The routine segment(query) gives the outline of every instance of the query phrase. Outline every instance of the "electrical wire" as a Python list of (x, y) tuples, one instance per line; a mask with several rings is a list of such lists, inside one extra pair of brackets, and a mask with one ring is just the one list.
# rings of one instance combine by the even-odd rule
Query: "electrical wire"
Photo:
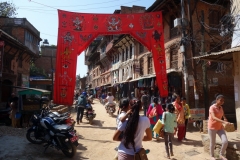
[[(119, 4), (118, 5), (116, 4), (111, 6), (99, 7), (99, 6), (95, 8), (85, 8), (85, 7), (81, 9), (75, 10), (70, 10), (72, 11), (87, 10), (94, 9), (107, 8), (119, 6), (132, 3), (135, 2), (142, 1), (140, 0), (133, 0), (135, 1), (130, 1), (129, 3), (129, 1), (125, 3)], [(54, 10), (49, 10), (43, 9), (45, 7), (41, 8), (25, 7), (19, 7), (19, 9), (25, 9), (32, 10), (47, 11), (55, 11), (55, 10), (56, 9), (60, 9), (58, 8), (57, 8), (50, 6), (40, 3), (36, 2), (37, 4), (42, 5), (46, 7), (48, 7), (54, 9)], [(97, 4), (107, 4), (102, 2), (100, 3), (94, 3)], [(77, 5), (73, 7), (81, 6), (82, 5)], [(109, 1), (107, 2), (111, 2), (113, 1)], [(34, 2), (36, 1), (31, 1)], [(83, 4), (82, 6), (84, 6)]]
[[(92, 3), (81, 5), (77, 5), (63, 6), (50, 6), (55, 8), (62, 7), (73, 7), (86, 6), (100, 4), (107, 4), (105, 3), (120, 1), (118, 0), (110, 0), (112, 1), (107, 1), (96, 3)], [(38, 8), (44, 8), (44, 7), (30, 6), (18, 6), (22, 8), (28, 7), (33, 8), (35, 7)], [(38, 3), (39, 4), (46, 6), (44, 4)]]

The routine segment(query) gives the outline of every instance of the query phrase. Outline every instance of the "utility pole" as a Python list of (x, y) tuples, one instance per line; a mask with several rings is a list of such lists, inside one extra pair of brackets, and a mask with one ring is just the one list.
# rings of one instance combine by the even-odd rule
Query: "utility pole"
[[(202, 64), (203, 78), (203, 83), (204, 99), (205, 115), (205, 119), (207, 119), (209, 113), (208, 108), (209, 108), (208, 99), (209, 98), (208, 95), (208, 89), (207, 74), (207, 69), (206, 64), (207, 66), (207, 62), (205, 59)], [(202, 22), (201, 29), (201, 51), (204, 55), (205, 53), (205, 39), (204, 35), (205, 33), (205, 29), (203, 25), (204, 21), (204, 12), (202, 9), (201, 14), (201, 24)]]
[[(194, 93), (195, 104), (195, 108), (199, 108), (199, 95), (197, 89), (197, 84), (196, 79), (197, 81), (196, 73), (196, 69), (194, 60), (191, 60), (192, 70), (193, 79)], [(188, 16), (190, 32), (190, 37), (193, 38), (193, 33), (192, 18), (192, 14), (190, 4), (190, 0), (188, 0)], [(195, 42), (194, 44), (193, 40), (191, 40), (191, 49), (190, 54), (191, 52), (191, 57), (194, 57), (195, 49)], [(197, 3), (196, 0), (195, 3)]]
[(181, 46), (181, 50), (183, 58), (183, 68), (184, 82), (185, 96), (188, 103), (189, 103), (188, 88), (188, 81), (187, 76), (188, 78), (188, 73), (186, 61), (186, 55), (187, 57), (186, 48), (186, 38), (185, 40), (186, 36), (186, 21), (184, 7), (184, 0), (181, 0), (181, 21), (182, 33)]

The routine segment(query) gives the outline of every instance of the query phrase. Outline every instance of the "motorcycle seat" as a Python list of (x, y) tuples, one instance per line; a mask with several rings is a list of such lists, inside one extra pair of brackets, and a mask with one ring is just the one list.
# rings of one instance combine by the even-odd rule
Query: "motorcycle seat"
[(72, 127), (68, 125), (63, 124), (61, 125), (55, 125), (53, 126), (55, 130), (55, 131), (59, 132), (64, 131), (68, 131), (72, 129)]

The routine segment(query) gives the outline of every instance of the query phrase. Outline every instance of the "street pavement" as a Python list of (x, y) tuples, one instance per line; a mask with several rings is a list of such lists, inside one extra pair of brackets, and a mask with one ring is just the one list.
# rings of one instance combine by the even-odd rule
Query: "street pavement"
[[(112, 141), (112, 137), (115, 131), (116, 127), (116, 112), (114, 117), (110, 117), (106, 112), (104, 107), (96, 98), (94, 101), (93, 108), (97, 114), (94, 120), (92, 125), (88, 124), (86, 119), (83, 119), (83, 123), (79, 125), (76, 124), (76, 129), (79, 134), (80, 139), (79, 140), (80, 146), (78, 146), (78, 150), (76, 155), (73, 159), (79, 159), (102, 160), (112, 160), (116, 152), (114, 148), (118, 146), (119, 142)], [(201, 139), (201, 134), (189, 124), (190, 131), (188, 131), (186, 136), (187, 140), (180, 142), (177, 141), (176, 137), (174, 137), (173, 145), (174, 155), (171, 159), (174, 160), (202, 160), (209, 159), (208, 154), (204, 153), (202, 144)], [(150, 149), (150, 153), (148, 155), (149, 160), (164, 160), (166, 155), (164, 143), (164, 139), (158, 140), (154, 139), (151, 141), (143, 142), (143, 147), (146, 149)], [(74, 119), (76, 114), (73, 112)]]

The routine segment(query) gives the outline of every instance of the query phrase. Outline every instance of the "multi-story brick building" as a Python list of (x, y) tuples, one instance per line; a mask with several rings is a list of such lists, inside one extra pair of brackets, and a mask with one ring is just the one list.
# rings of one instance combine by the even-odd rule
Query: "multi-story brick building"
[[(216, 3), (210, 0), (202, 1), (192, 1), (188, 4), (189, 1), (184, 1), (185, 5), (184, 9), (186, 15), (185, 22), (187, 22), (186, 27), (182, 29), (182, 26), (174, 27), (174, 20), (182, 17), (180, 1), (163, 0), (161, 1), (155, 1), (154, 4), (147, 9), (147, 12), (162, 11), (163, 15), (163, 21), (165, 48), (167, 69), (169, 84), (169, 93), (175, 92), (183, 96), (188, 96), (190, 107), (205, 107), (207, 113), (210, 102), (214, 99), (214, 95), (218, 92), (226, 95), (226, 100), (229, 106), (234, 106), (233, 91), (233, 78), (231, 74), (231, 67), (226, 67), (223, 62), (205, 61), (198, 59), (194, 61), (193, 58), (202, 55), (227, 49), (227, 48), (231, 47), (231, 34), (227, 35), (221, 35), (221, 27), (224, 23), (226, 16), (230, 10), (230, 0), (221, 0)], [(186, 66), (187, 70), (186, 79), (184, 79), (184, 55), (186, 60)], [(233, 107), (229, 107), (226, 111), (226, 113), (233, 112)], [(185, 28), (186, 33), (186, 36), (182, 37), (182, 32)], [(181, 45), (185, 44), (185, 51), (181, 50)], [(228, 91), (224, 89), (222, 88), (228, 88)]]
[(38, 59), (34, 61), (34, 65), (38, 71), (39, 71), (43, 72), (39, 74), (37, 73), (31, 73), (30, 78), (30, 87), (35, 88), (45, 89), (53, 92), (54, 81), (55, 75), (56, 57), (56, 46), (52, 46), (46, 45), (42, 44), (44, 45), (41, 45), (41, 50)]
[(0, 91), (1, 95), (0, 97), (2, 102), (6, 102), (12, 91), (15, 91), (12, 86), (20, 86), (29, 87), (30, 62), (34, 61), (39, 55), (39, 43), (41, 40), (40, 36), (40, 32), (25, 18), (8, 18), (0, 17), (0, 24), (1, 28), (0, 33), (0, 41), (4, 41), (5, 45), (4, 46), (3, 67), (1, 81), (1, 89)]

